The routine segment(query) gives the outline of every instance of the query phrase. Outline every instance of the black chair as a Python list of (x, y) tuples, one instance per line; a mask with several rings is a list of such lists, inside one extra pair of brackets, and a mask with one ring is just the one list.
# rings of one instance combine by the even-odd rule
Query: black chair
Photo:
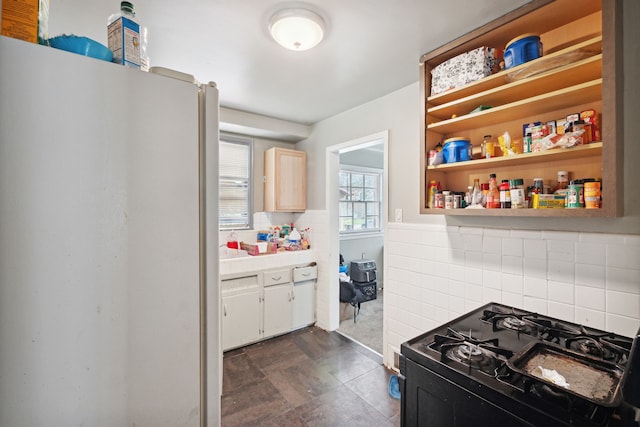
[(343, 281), (340, 281), (340, 302), (348, 303), (354, 307), (354, 323), (356, 323), (358, 314), (360, 310), (360, 306), (361, 302), (367, 301), (366, 296), (358, 289), (354, 285), (351, 281), (347, 282)]

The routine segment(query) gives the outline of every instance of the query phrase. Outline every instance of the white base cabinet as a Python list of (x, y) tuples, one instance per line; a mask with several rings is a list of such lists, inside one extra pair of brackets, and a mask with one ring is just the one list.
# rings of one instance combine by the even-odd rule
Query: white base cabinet
[(293, 287), (291, 281), (291, 269), (265, 272), (263, 276), (264, 296), (264, 322), (263, 337), (266, 338), (291, 331), (292, 313), (292, 299)]
[(285, 268), (249, 273), (221, 280), (222, 304), (221, 312), (222, 320), (222, 346), (225, 351), (295, 330), (315, 323), (315, 297), (317, 274), (317, 266), (297, 267), (290, 266)]
[(312, 324), (316, 321), (315, 302), (315, 298), (317, 278), (317, 266), (297, 268), (293, 269), (293, 298), (292, 329), (298, 329)]
[(222, 343), (223, 349), (238, 347), (248, 342), (256, 341), (261, 338), (261, 290), (257, 275), (236, 278), (222, 281), (222, 301), (221, 318), (222, 330)]

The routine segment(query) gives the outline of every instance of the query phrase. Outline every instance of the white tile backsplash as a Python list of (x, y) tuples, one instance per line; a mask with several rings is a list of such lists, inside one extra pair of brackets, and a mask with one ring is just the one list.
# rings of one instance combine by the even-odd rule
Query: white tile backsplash
[(502, 289), (502, 275), (499, 271), (485, 270), (484, 269), (483, 273), (483, 286), (486, 288), (498, 289)]
[(574, 304), (575, 297), (574, 294), (575, 287), (573, 283), (560, 282), (556, 281), (548, 280), (548, 299), (551, 301), (563, 303), (568, 304)]
[(524, 276), (524, 295), (547, 300), (548, 290), (548, 282), (546, 279), (542, 279), (534, 277)]
[(605, 308), (605, 290), (601, 288), (594, 288), (594, 287), (575, 285), (575, 306), (604, 312)]
[(524, 255), (524, 246), (523, 239), (519, 237), (511, 237), (502, 239), (502, 254), (508, 254), (512, 256), (516, 256), (521, 257)]
[(503, 253), (502, 248), (502, 238), (494, 236), (485, 236), (483, 240), (482, 249), (483, 253), (488, 254), (492, 254), (499, 255)]
[(521, 276), (523, 273), (523, 258), (520, 256), (506, 255), (502, 255), (502, 272)]
[(605, 278), (605, 274), (606, 270), (604, 265), (600, 265), (576, 263), (575, 266), (575, 283), (577, 284), (600, 288), (604, 288), (606, 283)]
[(526, 296), (523, 297), (524, 302), (523, 304), (523, 308), (530, 311), (544, 315), (546, 315), (548, 311), (548, 301), (545, 299), (538, 298)]
[(592, 327), (597, 329), (606, 330), (605, 313), (604, 311), (599, 311), (581, 307), (575, 307), (575, 322), (581, 324)]
[(605, 254), (606, 254), (605, 246), (599, 243), (587, 242), (581, 242), (576, 242), (575, 251), (575, 259), (576, 263), (595, 265), (604, 266), (606, 258)]
[(547, 260), (547, 244), (545, 240), (539, 239), (524, 239), (524, 254), (525, 258), (530, 259), (540, 259)]
[(547, 278), (554, 281), (569, 282), (573, 283), (575, 275), (574, 269), (574, 263), (570, 261), (563, 261), (554, 259), (550, 259), (548, 262)]
[(523, 295), (523, 285), (524, 279), (522, 275), (515, 275), (507, 273), (502, 273), (502, 287), (503, 291), (511, 292), (516, 293)]
[(547, 259), (536, 258), (532, 258), (525, 255), (524, 260), (524, 272), (525, 276), (538, 278), (545, 279), (547, 278)]
[(567, 240), (547, 240), (547, 250), (549, 258), (555, 260), (563, 261), (574, 262), (575, 258), (575, 242)]
[(553, 301), (549, 300), (548, 303), (548, 315), (562, 320), (573, 322), (575, 318), (575, 307), (572, 305)]
[(608, 244), (606, 247), (606, 265), (610, 267), (628, 268), (630, 266), (634, 266), (637, 268), (640, 258), (638, 254), (638, 249), (632, 245), (628, 245)]
[(638, 279), (640, 276), (640, 270), (625, 268), (607, 267), (605, 271), (606, 283), (605, 281), (606, 289), (635, 294), (640, 294), (640, 284)]
[[(527, 230), (482, 229), (478, 227), (452, 226), (428, 224), (402, 224), (388, 223), (385, 233), (385, 250), (388, 257), (384, 275), (391, 281), (385, 283), (385, 292), (401, 292), (408, 302), (418, 300), (419, 308), (418, 314), (411, 308), (412, 316), (419, 316), (418, 324), (406, 325), (391, 316), (406, 317), (407, 308), (401, 305), (393, 310), (384, 309), (387, 320), (387, 345), (398, 349), (402, 342), (489, 302), (499, 302), (554, 317), (629, 336), (636, 333), (640, 325), (640, 241), (636, 236)], [(390, 298), (384, 301), (388, 307), (401, 302)], [(401, 286), (403, 280), (412, 286)]]
[(638, 295), (608, 290), (606, 292), (606, 312), (629, 317), (636, 317), (640, 310), (640, 295)]

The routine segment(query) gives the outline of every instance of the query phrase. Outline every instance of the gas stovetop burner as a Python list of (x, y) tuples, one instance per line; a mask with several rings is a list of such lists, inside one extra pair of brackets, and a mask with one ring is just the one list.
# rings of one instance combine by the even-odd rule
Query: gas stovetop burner
[(506, 318), (503, 321), (504, 326), (510, 329), (520, 330), (526, 326), (526, 322), (520, 319), (513, 317), (510, 316)]
[(451, 360), (461, 363), (471, 369), (477, 370), (490, 375), (494, 375), (496, 368), (502, 364), (502, 360), (500, 360), (496, 354), (477, 345), (467, 342), (460, 344), (449, 344), (443, 346), (444, 355)]
[(624, 366), (627, 361), (627, 357), (632, 341), (631, 339), (618, 338), (612, 337), (608, 334), (589, 333), (583, 326), (582, 334), (566, 338), (565, 343), (566, 348), (600, 359), (615, 363)]
[(473, 338), (471, 331), (467, 334), (448, 328), (447, 335), (442, 335), (436, 334), (434, 337), (434, 342), (427, 346), (440, 352), (442, 361), (446, 363), (448, 361), (454, 361), (462, 364), (472, 370), (477, 370), (488, 375), (495, 376), (497, 368), (504, 364), (507, 359), (513, 355), (511, 351), (498, 347), (499, 342), (498, 339), (480, 340)]
[(516, 315), (497, 315), (492, 318), (493, 328), (494, 331), (505, 330), (509, 330), (533, 336), (538, 336), (542, 329), (535, 323), (530, 320), (526, 317), (519, 317)]

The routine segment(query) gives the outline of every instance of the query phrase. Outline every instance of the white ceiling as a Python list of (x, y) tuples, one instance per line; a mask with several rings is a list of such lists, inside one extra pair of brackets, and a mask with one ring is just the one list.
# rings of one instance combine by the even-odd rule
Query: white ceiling
[[(199, 82), (215, 81), (219, 88), (221, 106), (308, 125), (372, 100), (418, 81), (418, 63), (421, 55), (529, 1), (525, 0), (309, 0), (304, 3), (322, 15), (327, 23), (328, 30), (324, 41), (313, 50), (302, 52), (288, 51), (278, 45), (269, 37), (267, 29), (269, 16), (283, 7), (303, 3), (277, 0), (133, 0), (138, 20), (149, 28), (149, 54), (151, 65), (166, 67), (194, 75)], [(119, 0), (51, 0), (49, 35), (70, 34), (82, 35), (106, 44), (106, 22), (109, 15), (119, 9)]]

